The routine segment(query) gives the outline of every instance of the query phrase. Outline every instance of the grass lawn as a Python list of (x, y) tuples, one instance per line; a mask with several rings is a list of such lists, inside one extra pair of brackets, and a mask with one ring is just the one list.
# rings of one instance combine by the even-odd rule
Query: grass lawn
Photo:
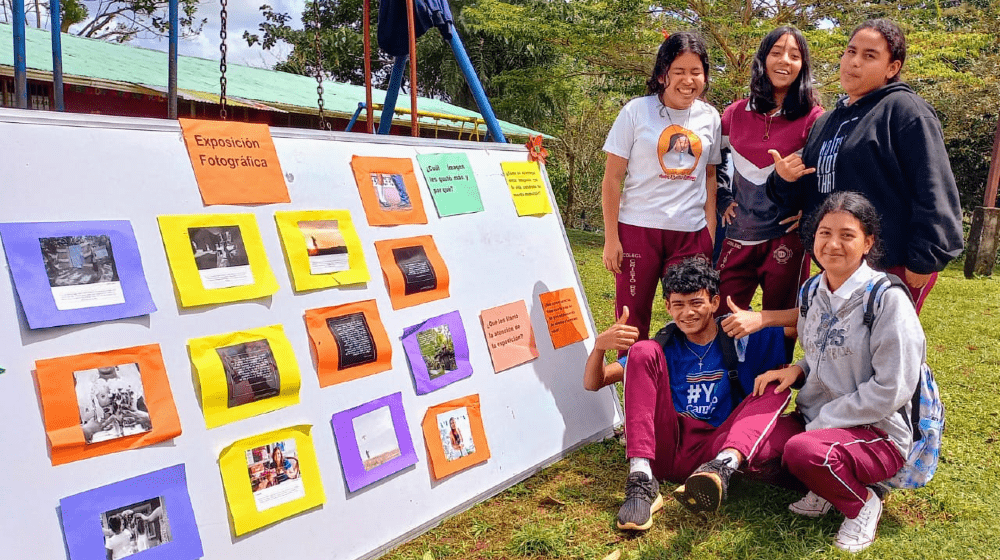
[[(586, 446), (573, 455), (491, 499), (442, 523), (439, 527), (389, 553), (386, 558), (419, 560), (529, 558), (602, 559), (618, 550), (622, 559), (782, 559), (851, 557), (830, 544), (843, 518), (834, 512), (817, 521), (798, 517), (785, 508), (798, 496), (766, 485), (743, 482), (734, 484), (720, 514), (706, 520), (693, 516), (669, 499), (654, 519), (653, 529), (638, 535), (618, 531), (613, 524), (623, 496), (626, 467), (624, 449), (616, 439)], [(992, 278), (965, 280), (959, 263), (951, 265), (940, 277), (920, 316), (928, 337), (928, 358), (942, 391), (947, 411), (945, 441), (938, 473), (928, 488), (893, 492), (886, 506), (876, 543), (856, 558), (1000, 559), (1000, 535), (994, 515), (1000, 508), (1000, 301), (1000, 280)], [(601, 265), (603, 236), (570, 230), (569, 237), (598, 329), (603, 331), (613, 320), (614, 287), (612, 277)], [(659, 303), (652, 324), (661, 326), (668, 317)], [(667, 498), (673, 485), (666, 482), (661, 490)]]

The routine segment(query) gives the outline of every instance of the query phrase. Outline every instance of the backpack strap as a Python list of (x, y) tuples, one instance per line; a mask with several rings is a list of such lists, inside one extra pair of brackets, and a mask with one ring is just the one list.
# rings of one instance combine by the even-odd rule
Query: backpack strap
[(799, 300), (800, 304), (799, 308), (801, 317), (805, 318), (812, 299), (816, 294), (822, 274), (817, 274), (806, 281), (800, 289), (799, 296)]
[(664, 327), (659, 330), (653, 338), (653, 340), (663, 347), (673, 339), (676, 334), (680, 332), (679, 327), (673, 322), (669, 322)]

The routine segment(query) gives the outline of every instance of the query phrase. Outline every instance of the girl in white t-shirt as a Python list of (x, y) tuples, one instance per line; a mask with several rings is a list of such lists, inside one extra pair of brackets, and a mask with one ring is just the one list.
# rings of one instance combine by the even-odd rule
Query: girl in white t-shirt
[(716, 223), (716, 193), (715, 166), (720, 163), (721, 121), (717, 110), (699, 98), (707, 85), (709, 69), (707, 49), (701, 37), (695, 33), (681, 32), (669, 36), (660, 46), (652, 74), (647, 83), (647, 95), (630, 101), (623, 107), (604, 144), (607, 160), (602, 190), (605, 237), (603, 261), (607, 269), (616, 274), (616, 317), (626, 305), (630, 312), (625, 322), (639, 329), (640, 339), (647, 338), (653, 299), (657, 284), (668, 266), (694, 255), (710, 260)]

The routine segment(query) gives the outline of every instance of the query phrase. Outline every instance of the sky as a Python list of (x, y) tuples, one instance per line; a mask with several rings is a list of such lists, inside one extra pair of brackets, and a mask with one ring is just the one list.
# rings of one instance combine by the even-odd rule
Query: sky
[[(244, 31), (259, 34), (258, 26), (264, 19), (259, 7), (267, 3), (277, 12), (289, 13), (292, 27), (301, 28), (301, 14), (306, 0), (229, 0), (227, 4), (227, 61), (257, 67), (270, 67), (287, 56), (291, 48), (280, 43), (269, 51), (263, 50), (259, 44), (249, 48), (242, 36)], [(207, 19), (200, 36), (180, 39), (179, 54), (215, 60), (220, 57), (220, 2), (216, 0), (201, 0), (197, 19)], [(128, 44), (167, 52), (169, 42), (165, 38), (136, 38)], [(26, 8), (29, 12), (26, 17), (27, 25), (35, 27), (37, 17), (33, 11), (34, 0), (25, 0)], [(48, 28), (48, 18), (43, 6), (42, 27)], [(86, 4), (92, 9), (96, 2), (85, 0)], [(6, 19), (0, 13), (0, 22)]]

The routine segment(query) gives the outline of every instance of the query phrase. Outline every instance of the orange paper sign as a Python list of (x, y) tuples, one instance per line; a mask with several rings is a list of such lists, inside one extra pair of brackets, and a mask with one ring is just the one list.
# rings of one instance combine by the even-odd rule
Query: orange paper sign
[(369, 225), (374, 226), (386, 226), (404, 224), (428, 224), (411, 160), (407, 158), (388, 158), (353, 156), (351, 164)]
[(480, 317), (495, 371), (500, 372), (539, 357), (525, 303), (523, 300), (481, 311)]
[(320, 386), (324, 387), (385, 371), (390, 369), (392, 353), (390, 342), (381, 321), (375, 300), (368, 300), (344, 305), (307, 310), (305, 314), (307, 328), (316, 360)]
[(417, 237), (376, 241), (375, 245), (394, 310), (449, 297), (449, 274), (446, 266), (437, 249), (431, 236), (419, 236)]
[(52, 464), (57, 465), (124, 450), (142, 447), (174, 438), (181, 434), (181, 427), (170, 389), (159, 346), (155, 344), (36, 361), (36, 373), (47, 435), (50, 443)]
[(481, 416), (479, 395), (471, 395), (430, 407), (424, 417), (422, 426), (433, 476), (437, 480), (489, 459), (490, 453)]
[(541, 294), (539, 296), (553, 345), (557, 349), (584, 340), (587, 336), (587, 331), (574, 290), (571, 287)]
[(275, 148), (267, 124), (259, 124), (186, 119), (179, 119), (197, 182), (205, 205), (234, 204), (258, 204), (290, 202), (289, 196)]

